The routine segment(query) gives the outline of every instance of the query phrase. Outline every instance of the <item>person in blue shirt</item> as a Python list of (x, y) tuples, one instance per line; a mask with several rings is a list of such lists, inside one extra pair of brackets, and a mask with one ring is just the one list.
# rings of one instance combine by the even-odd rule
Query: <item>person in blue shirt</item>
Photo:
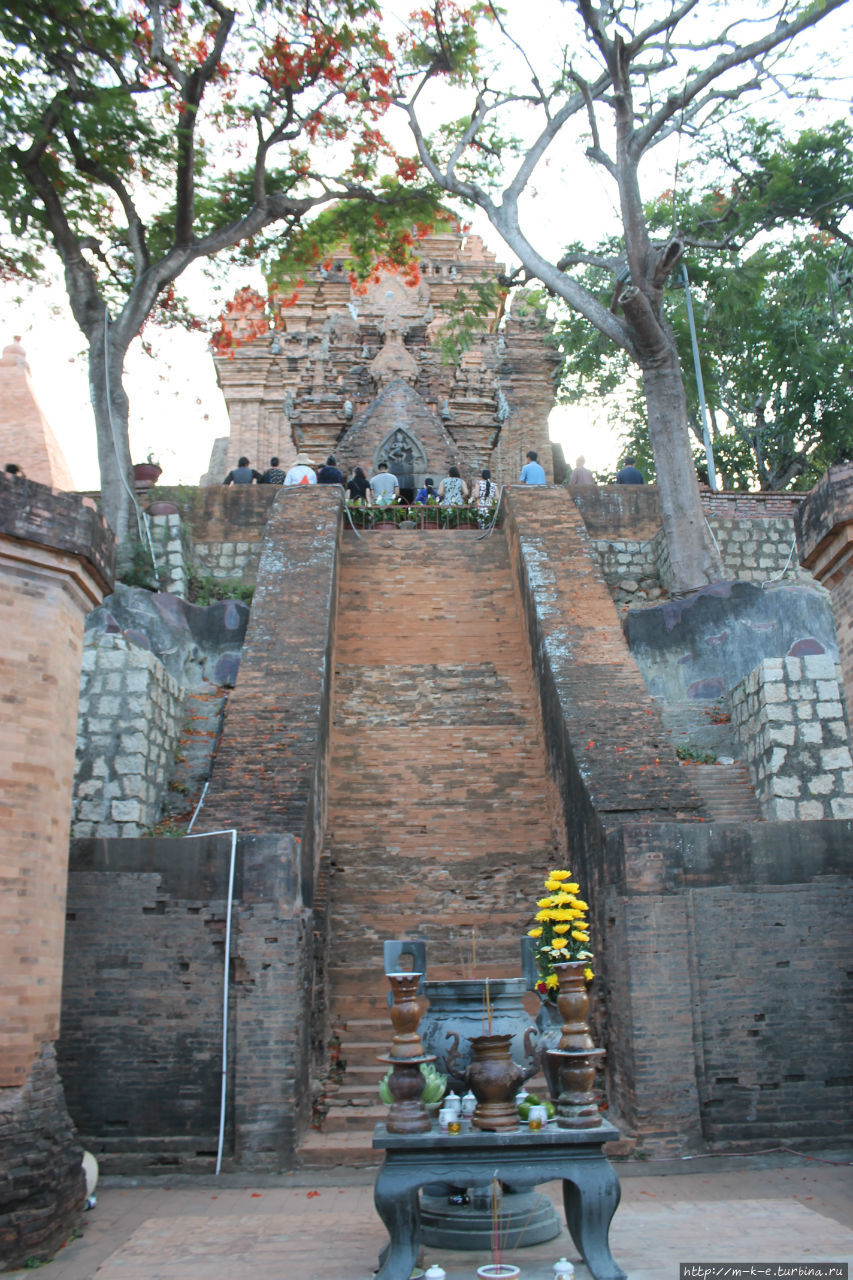
[(616, 479), (616, 484), (645, 484), (645, 479), (642, 473), (637, 469), (635, 464), (636, 460), (634, 456), (630, 456), (625, 458), (625, 464), (617, 474)]
[(547, 480), (545, 470), (538, 461), (538, 456), (537, 452), (532, 450), (527, 452), (526, 456), (528, 460), (521, 472), (520, 479), (520, 483), (530, 485), (547, 485)]

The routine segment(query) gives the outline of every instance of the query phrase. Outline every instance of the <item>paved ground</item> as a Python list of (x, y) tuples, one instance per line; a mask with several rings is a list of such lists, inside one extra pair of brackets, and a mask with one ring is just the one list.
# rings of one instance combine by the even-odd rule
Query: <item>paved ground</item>
[[(65, 1247), (55, 1260), (39, 1271), (49, 1280), (206, 1280), (370, 1280), (385, 1235), (372, 1203), (372, 1177), (339, 1169), (319, 1178), (296, 1174), (243, 1183), (234, 1177), (142, 1185), (117, 1179), (99, 1187), (97, 1207), (85, 1215), (82, 1236)], [(800, 1158), (782, 1153), (750, 1158), (705, 1158), (666, 1167), (621, 1164), (616, 1167), (622, 1182), (622, 1200), (610, 1232), (611, 1253), (633, 1280), (678, 1280), (678, 1262), (853, 1263), (853, 1153), (829, 1153)], [(517, 1251), (512, 1258), (522, 1269), (522, 1280), (553, 1280), (553, 1263), (563, 1255), (575, 1262), (578, 1280), (589, 1279), (565, 1230), (551, 1243)], [(443, 1265), (449, 1280), (473, 1280), (478, 1265), (489, 1255), (430, 1250), (421, 1261)], [(544, 1188), (559, 1206), (561, 1188), (555, 1183)], [(21, 1280), (32, 1270), (5, 1273)]]

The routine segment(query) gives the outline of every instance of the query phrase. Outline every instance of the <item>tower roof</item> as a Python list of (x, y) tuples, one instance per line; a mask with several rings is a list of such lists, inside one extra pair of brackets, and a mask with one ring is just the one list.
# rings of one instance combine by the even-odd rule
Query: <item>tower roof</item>
[(64, 490), (73, 490), (75, 486), (64, 454), (38, 402), (32, 384), (25, 351), (16, 335), (12, 342), (5, 347), (0, 358), (0, 466), (10, 463), (18, 464), (28, 479)]

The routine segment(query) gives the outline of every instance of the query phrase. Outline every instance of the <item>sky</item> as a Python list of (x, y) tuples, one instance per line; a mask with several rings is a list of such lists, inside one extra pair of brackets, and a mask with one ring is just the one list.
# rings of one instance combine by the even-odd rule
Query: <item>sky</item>
[[(207, 468), (213, 440), (228, 433), (228, 419), (204, 333), (173, 330), (165, 334), (145, 333), (155, 350), (153, 360), (135, 342), (127, 356), (125, 382), (131, 405), (130, 436), (133, 461), (143, 461), (151, 452), (163, 467), (163, 482), (196, 484)], [(19, 334), (27, 353), (36, 395), (66, 455), (75, 483), (83, 490), (99, 486), (94, 424), (89, 403), (85, 343), (73, 321), (60, 280), (53, 287), (22, 294), (19, 286), (0, 286), (0, 348)], [(619, 224), (612, 186), (602, 172), (569, 150), (541, 167), (523, 214), (529, 236), (547, 252), (558, 253), (569, 238), (592, 243)], [(591, 469), (614, 469), (620, 454), (618, 415), (609, 418), (606, 406), (593, 415), (587, 408), (557, 407), (551, 417), (551, 437), (561, 443), (569, 463), (582, 453)], [(650, 197), (672, 185), (675, 149), (663, 147), (646, 168), (643, 192)], [(204, 312), (216, 311), (200, 263), (183, 274), (177, 286)], [(525, 34), (551, 52), (544, 12), (550, 0), (524, 0)], [(506, 247), (482, 214), (473, 216), (473, 229), (502, 262), (510, 262)], [(226, 281), (223, 296), (230, 296), (246, 279)], [(518, 0), (512, 0), (506, 11), (518, 17)], [(834, 106), (828, 114), (832, 119), (841, 112)]]

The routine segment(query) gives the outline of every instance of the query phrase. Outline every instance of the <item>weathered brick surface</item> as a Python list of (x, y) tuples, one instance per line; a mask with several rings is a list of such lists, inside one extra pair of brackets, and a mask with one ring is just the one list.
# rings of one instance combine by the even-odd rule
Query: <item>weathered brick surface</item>
[(853, 701), (853, 463), (846, 463), (831, 468), (807, 497), (798, 516), (797, 529), (801, 558), (816, 578), (830, 591), (837, 625), (839, 651), (847, 702)]
[(82, 1213), (85, 1194), (85, 1181), (82, 1168), (82, 1151), (67, 1111), (52, 1044), (44, 1044), (33, 1063), (23, 1089), (0, 1088), (0, 1270), (24, 1265), (29, 1261), (45, 1261), (64, 1243)]
[(74, 559), (68, 562), (67, 571), (71, 571), (78, 561), (95, 581), (100, 592), (104, 593), (113, 585), (115, 566), (115, 546), (112, 532), (98, 512), (92, 500), (77, 494), (65, 493), (31, 481), (13, 478), (0, 472), (0, 537), (61, 552)]
[[(653, 538), (661, 526), (659, 497), (657, 487), (652, 485), (634, 486), (607, 485), (575, 488), (570, 491), (572, 499), (581, 511), (588, 531), (593, 538), (621, 539), (644, 542)], [(714, 493), (704, 490), (699, 494), (702, 507), (711, 522), (723, 520), (794, 518), (807, 495), (787, 493), (744, 493), (736, 492)]]
[(30, 480), (68, 490), (75, 488), (67, 462), (35, 396), (25, 352), (16, 339), (4, 348), (0, 362), (0, 456), (20, 466)]
[(606, 992), (611, 1106), (650, 1149), (675, 1154), (706, 1144), (757, 1146), (770, 1139), (837, 1138), (849, 1129), (853, 1097), (849, 1064), (853, 1047), (853, 987), (848, 919), (851, 904), (850, 821), (757, 824), (627, 825), (608, 837), (603, 863), (606, 931), (596, 967)]
[[(521, 591), (545, 715), (549, 753), (563, 779), (575, 777), (605, 830), (624, 820), (708, 817), (677, 759), (623, 635), (616, 611), (582, 520), (566, 489), (530, 491), (512, 486), (506, 496), (506, 515), (514, 568)], [(566, 804), (573, 804), (567, 789)], [(566, 816), (571, 830), (572, 814)]]
[[(53, 1063), (53, 1042), (58, 1034), (69, 826), (78, 686), (85, 612), (100, 601), (110, 555), (106, 527), (76, 497), (23, 481), (19, 488), (4, 479), (0, 499), (0, 615), (3, 644), (0, 661), (4, 714), (0, 731), (0, 818), (5, 836), (0, 881), (0, 936), (3, 940), (0, 1003), (0, 1235), (4, 1262), (51, 1251), (70, 1230), (83, 1199), (79, 1148), (67, 1119)], [(93, 533), (95, 545), (87, 547), (82, 539), (87, 529)]]
[(322, 844), (328, 762), (328, 716), (338, 541), (343, 494), (333, 486), (279, 488), (264, 538), (258, 578), (236, 686), (230, 698), (207, 799), (200, 820), (203, 829), (237, 826), (241, 832), (287, 831), (300, 835), (305, 859), (305, 898), (310, 901), (310, 883)]
[[(86, 1144), (110, 1171), (210, 1170), (216, 1155), (219, 1125), (225, 944), (231, 840), (227, 834), (196, 839), (76, 841), (72, 848), (60, 1065), (70, 1111)], [(310, 1111), (309, 1061), (313, 958), (311, 916), (300, 901), (298, 844), (289, 836), (244, 837), (237, 842), (231, 944), (225, 1166), (277, 1170), (288, 1162)]]
[(312, 1134), (301, 1149), (303, 1160), (354, 1158), (349, 1142), (359, 1140), (362, 1158), (369, 1158), (372, 1126), (380, 1111), (375, 1090), (382, 1071), (375, 1059), (391, 1039), (381, 952), (383, 940), (416, 935), (426, 941), (429, 976), (461, 977), (470, 970), (475, 931), (479, 975), (519, 975), (519, 942), (530, 920), (545, 870), (565, 860), (565, 842), (556, 787), (549, 775), (528, 648), (512, 582), (505, 539), (499, 530), (483, 541), (470, 531), (410, 533), (403, 530), (343, 536), (336, 649), (329, 812), (332, 865), (329, 888), (329, 985), (332, 1020), (340, 1029), (347, 1074), (320, 1135)]

